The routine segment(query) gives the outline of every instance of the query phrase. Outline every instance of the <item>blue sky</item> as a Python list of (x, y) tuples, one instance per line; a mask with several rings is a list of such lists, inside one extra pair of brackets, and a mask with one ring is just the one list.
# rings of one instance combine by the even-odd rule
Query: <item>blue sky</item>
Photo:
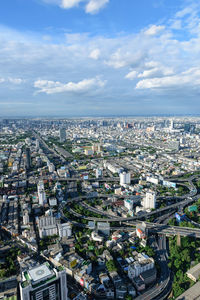
[(200, 104), (199, 100), (200, 92), (200, 13), (197, 1), (187, 0), (41, 0), (7, 0), (0, 2), (0, 116), (54, 116), (121, 115), (194, 114), (199, 113)]

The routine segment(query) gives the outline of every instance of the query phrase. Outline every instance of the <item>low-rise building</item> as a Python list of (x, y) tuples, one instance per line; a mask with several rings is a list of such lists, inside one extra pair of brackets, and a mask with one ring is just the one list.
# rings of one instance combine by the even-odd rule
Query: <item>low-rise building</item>
[(142, 273), (148, 270), (153, 269), (155, 265), (154, 260), (153, 258), (148, 258), (148, 259), (135, 261), (131, 264), (128, 267), (128, 276), (130, 280), (132, 280), (136, 277), (137, 277)]

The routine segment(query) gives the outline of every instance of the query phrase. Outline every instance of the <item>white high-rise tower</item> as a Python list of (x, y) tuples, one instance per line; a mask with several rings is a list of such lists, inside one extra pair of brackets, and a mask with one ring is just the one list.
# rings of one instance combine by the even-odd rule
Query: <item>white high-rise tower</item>
[(171, 118), (170, 123), (170, 125), (169, 128), (171, 132), (174, 128), (174, 122)]
[(147, 192), (145, 197), (144, 200), (144, 208), (147, 209), (155, 209), (156, 207), (156, 193), (152, 191), (148, 191), (150, 192)]
[(37, 186), (38, 194), (39, 204), (43, 206), (43, 205), (47, 203), (46, 194), (44, 189), (44, 185), (43, 181), (39, 181)]

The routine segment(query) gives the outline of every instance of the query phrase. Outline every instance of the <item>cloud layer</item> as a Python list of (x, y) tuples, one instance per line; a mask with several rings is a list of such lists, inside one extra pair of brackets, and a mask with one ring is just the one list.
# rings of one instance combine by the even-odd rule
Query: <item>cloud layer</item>
[[(28, 34), (0, 26), (0, 103), (10, 102), (23, 103), (27, 103), (27, 111), (30, 112), (31, 102), (33, 110), (39, 106), (43, 114), (48, 110), (52, 115), (56, 111), (60, 113), (77, 111), (82, 112), (119, 114), (124, 113), (144, 113), (144, 110), (152, 113), (163, 112), (196, 112), (200, 107), (199, 101), (200, 87), (200, 33), (199, 29), (200, 19), (198, 9), (192, 5), (179, 10), (168, 20), (159, 24), (151, 24), (133, 33), (122, 33), (118, 35), (108, 37), (86, 33), (66, 32), (59, 36), (51, 35), (47, 40), (40, 34)], [(62, 1), (62, 7), (67, 9), (77, 6), (84, 6), (88, 13), (95, 13), (106, 5), (109, 1), (83, 0)], [(61, 4), (59, 0), (51, 0), (51, 3)], [(49, 96), (52, 101), (49, 105)]]

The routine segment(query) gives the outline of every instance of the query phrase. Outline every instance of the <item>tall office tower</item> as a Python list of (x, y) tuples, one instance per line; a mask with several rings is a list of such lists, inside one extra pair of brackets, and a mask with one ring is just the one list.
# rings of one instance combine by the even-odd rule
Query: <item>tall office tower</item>
[(31, 161), (30, 148), (26, 148), (26, 166), (27, 170), (29, 170), (31, 166)]
[(66, 272), (63, 268), (57, 269), (52, 269), (48, 263), (44, 263), (44, 264), (37, 266), (26, 271), (22, 272), (22, 280), (20, 283), (20, 294), (21, 300), (64, 300), (68, 299), (67, 294), (68, 294), (67, 283)]
[(152, 191), (148, 191), (150, 192), (147, 192), (145, 197), (144, 200), (144, 208), (147, 209), (155, 209), (156, 205), (156, 193)]
[(43, 205), (47, 203), (46, 194), (44, 189), (44, 185), (43, 181), (39, 181), (37, 187), (38, 192), (39, 204), (43, 206)]
[(108, 126), (108, 122), (104, 120), (102, 122), (102, 126)]
[(64, 128), (60, 128), (59, 133), (60, 138), (60, 142), (64, 142), (66, 139), (66, 129)]

